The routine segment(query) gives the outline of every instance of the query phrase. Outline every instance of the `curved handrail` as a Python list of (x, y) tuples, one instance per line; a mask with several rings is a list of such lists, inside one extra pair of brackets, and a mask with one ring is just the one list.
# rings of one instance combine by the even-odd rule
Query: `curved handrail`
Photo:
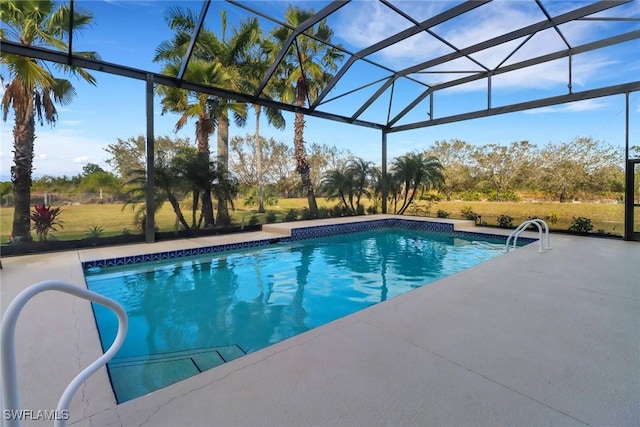
[[(80, 386), (91, 375), (108, 362), (122, 346), (127, 332), (128, 324), (127, 316), (123, 307), (115, 301), (96, 293), (62, 281), (50, 280), (34, 284), (22, 291), (9, 305), (2, 319), (0, 343), (2, 380), (3, 414), (8, 410), (18, 412), (18, 387), (15, 357), (15, 328), (20, 311), (30, 299), (39, 293), (50, 290), (54, 290), (66, 293), (95, 302), (111, 309), (116, 313), (119, 323), (117, 334), (110, 348), (99, 358), (79, 373), (66, 388), (59, 401), (55, 414), (54, 426), (59, 427), (66, 426), (66, 417), (62, 417), (63, 411), (67, 413), (72, 398)], [(19, 417), (13, 417), (5, 421), (4, 427), (17, 427), (21, 424)]]
[[(544, 220), (537, 218), (533, 218), (535, 219), (528, 220), (519, 225), (508, 237), (505, 246), (505, 251), (508, 252), (510, 248), (509, 242), (513, 237), (513, 248), (515, 249), (517, 246), (517, 240), (521, 233), (530, 225), (535, 225), (538, 229), (539, 233), (539, 237), (540, 247), (538, 252), (543, 252), (551, 248), (549, 244), (549, 228), (547, 224)], [(544, 229), (544, 236), (543, 233), (543, 227)]]

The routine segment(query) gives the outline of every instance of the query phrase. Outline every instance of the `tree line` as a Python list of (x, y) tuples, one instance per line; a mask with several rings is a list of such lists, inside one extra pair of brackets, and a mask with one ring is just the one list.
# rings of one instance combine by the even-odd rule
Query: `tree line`
[[(563, 202), (581, 198), (588, 194), (592, 197), (621, 198), (624, 188), (623, 154), (621, 149), (587, 137), (577, 137), (572, 142), (548, 143), (543, 148), (522, 140), (505, 145), (489, 144), (477, 146), (462, 140), (436, 141), (421, 152), (408, 153), (395, 159), (391, 165), (387, 183), (390, 200), (396, 205), (401, 197), (399, 212), (406, 211), (405, 200), (413, 201), (427, 190), (440, 194), (446, 199), (516, 201), (525, 193)], [(233, 137), (229, 146), (229, 169), (225, 177), (232, 182), (233, 198), (242, 196), (249, 205), (258, 205), (258, 182), (264, 186), (263, 199), (299, 197), (303, 194), (303, 185), (297, 172), (293, 148), (283, 142), (247, 134)], [(352, 152), (324, 144), (310, 143), (308, 153), (311, 183), (321, 196), (338, 199), (346, 210), (355, 211), (362, 198), (379, 199), (381, 192), (381, 167), (355, 156)], [(106, 147), (106, 162), (115, 172), (108, 172), (93, 164), (86, 165), (80, 175), (73, 177), (41, 177), (34, 182), (34, 189), (52, 192), (99, 191), (104, 190), (126, 193), (132, 186), (126, 183), (140, 185), (140, 174), (145, 168), (145, 137), (139, 136), (135, 138), (120, 139)], [(171, 165), (176, 178), (185, 175), (182, 171), (192, 162), (202, 161), (192, 158), (194, 148), (188, 138), (161, 136), (156, 139), (157, 172)], [(424, 168), (425, 185), (406, 178), (394, 178), (393, 171)], [(192, 180), (209, 179), (221, 183), (214, 177), (194, 176)], [(258, 149), (262, 160), (260, 174), (256, 162)], [(639, 147), (632, 147), (632, 154), (640, 151)], [(180, 185), (180, 179), (174, 179), (176, 187)], [(421, 165), (424, 160), (433, 167)], [(126, 200), (133, 201), (135, 197), (126, 196)], [(185, 191), (176, 191), (181, 196)]]

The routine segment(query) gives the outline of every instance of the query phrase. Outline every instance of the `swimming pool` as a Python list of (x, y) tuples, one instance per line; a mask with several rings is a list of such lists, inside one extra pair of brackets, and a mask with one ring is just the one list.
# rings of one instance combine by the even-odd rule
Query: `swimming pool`
[[(504, 239), (479, 238), (471, 233), (436, 233), (400, 228), (381, 228), (367, 231), (311, 239), (280, 242), (274, 241), (269, 245), (119, 267), (103, 268), (98, 271), (85, 271), (88, 288), (121, 302), (129, 314), (130, 330), (123, 347), (107, 367), (117, 400), (121, 403), (183, 379), (388, 299), (504, 253)], [(99, 306), (93, 306), (103, 347), (108, 347), (116, 334), (117, 320), (109, 311)]]

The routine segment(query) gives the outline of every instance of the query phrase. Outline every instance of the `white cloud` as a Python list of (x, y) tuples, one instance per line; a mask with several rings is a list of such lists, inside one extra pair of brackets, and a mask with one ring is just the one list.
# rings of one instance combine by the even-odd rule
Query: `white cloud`
[(555, 106), (546, 107), (524, 111), (525, 114), (571, 113), (593, 111), (605, 109), (610, 107), (610, 103), (606, 100), (602, 99), (590, 99), (587, 100), (576, 102)]
[(73, 158), (71, 161), (76, 164), (83, 163), (81, 164), (87, 163), (90, 157), (88, 156), (80, 156)]

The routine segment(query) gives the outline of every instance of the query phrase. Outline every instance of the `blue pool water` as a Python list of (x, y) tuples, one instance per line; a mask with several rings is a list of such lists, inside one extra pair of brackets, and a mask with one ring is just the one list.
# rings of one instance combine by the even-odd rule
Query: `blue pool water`
[[(394, 228), (369, 231), (285, 243), (124, 267), (104, 268), (99, 271), (85, 273), (89, 289), (116, 300), (124, 306), (129, 316), (129, 331), (124, 345), (107, 367), (119, 403), (134, 398), (347, 315), (492, 258), (504, 252), (504, 240), (479, 240), (455, 235)], [(117, 326), (116, 316), (102, 306), (94, 305), (96, 320), (104, 349), (108, 348), (115, 337)]]

